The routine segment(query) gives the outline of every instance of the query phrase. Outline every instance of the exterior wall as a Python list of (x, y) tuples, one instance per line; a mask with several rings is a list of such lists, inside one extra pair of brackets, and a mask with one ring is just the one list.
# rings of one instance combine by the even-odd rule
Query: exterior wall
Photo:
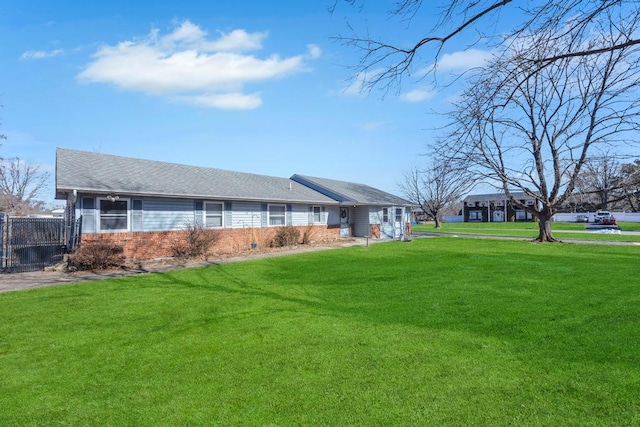
[(225, 226), (233, 228), (242, 228), (259, 227), (261, 223), (262, 219), (261, 203), (257, 202), (240, 202), (236, 201), (232, 203), (232, 219), (230, 224), (225, 224)]
[[(410, 208), (399, 206), (391, 206), (387, 207), (388, 211), (388, 217), (386, 223), (384, 220), (383, 207), (369, 207), (369, 224), (378, 226), (374, 228), (378, 238), (391, 239), (410, 238), (412, 229), (411, 224), (412, 216)], [(396, 221), (396, 209), (402, 209), (401, 221)], [(373, 237), (375, 234), (369, 234)]]
[(143, 213), (142, 217), (143, 231), (168, 231), (184, 229), (185, 225), (194, 223), (194, 204), (193, 200), (174, 199), (143, 199)]
[(326, 209), (326, 213), (327, 217), (326, 224), (329, 225), (339, 225), (340, 223), (340, 208), (337, 206), (327, 206)]
[[(510, 203), (506, 203), (506, 210), (504, 202), (481, 202), (479, 206), (474, 202), (470, 203), (465, 202), (463, 206), (463, 216), (464, 222), (530, 222), (534, 221), (534, 217), (523, 210), (514, 208)], [(496, 212), (501, 211), (498, 219)]]
[[(120, 232), (147, 231), (174, 231), (183, 230), (185, 226), (203, 221), (203, 214), (201, 210), (196, 211), (196, 199), (148, 198), (130, 198), (124, 197), (119, 200), (128, 200), (129, 206), (129, 230)], [(218, 202), (224, 204), (223, 219), (223, 228), (250, 228), (264, 226), (268, 213), (263, 212), (264, 203), (256, 202), (209, 200), (204, 200), (200, 202)], [(286, 214), (287, 224), (297, 226), (339, 224), (339, 208), (334, 206), (276, 203), (287, 205), (288, 209)], [(93, 232), (102, 233), (99, 229), (100, 216), (99, 211), (99, 197), (92, 195), (79, 195), (75, 211), (76, 218), (83, 215), (83, 230), (84, 234)], [(139, 226), (133, 226), (133, 200), (142, 200), (141, 221)], [(321, 206), (321, 221), (313, 224), (313, 217), (310, 210), (314, 206)], [(89, 210), (82, 205), (84, 198), (94, 199), (93, 208)]]
[(371, 224), (370, 217), (370, 208), (367, 206), (361, 206), (349, 209), (349, 213), (352, 226), (352, 233), (354, 237), (363, 237), (369, 235), (371, 235), (369, 225)]
[[(124, 247), (128, 259), (149, 259), (174, 255), (177, 243), (182, 238), (186, 226), (202, 222), (204, 218), (202, 210), (203, 204), (207, 202), (219, 202), (223, 204), (223, 227), (219, 228), (221, 235), (220, 241), (215, 245), (215, 251), (222, 253), (236, 253), (251, 247), (252, 242), (256, 242), (260, 248), (267, 246), (278, 228), (277, 226), (265, 226), (268, 214), (264, 210), (268, 203), (248, 201), (229, 201), (159, 198), (151, 198), (121, 197), (120, 201), (127, 200), (129, 209), (127, 222), (129, 227), (128, 231), (98, 231), (100, 218), (98, 196), (84, 194), (79, 196), (75, 208), (76, 218), (84, 214), (83, 223), (82, 241), (106, 240)], [(403, 208), (404, 223), (395, 223), (395, 206), (389, 206), (389, 223), (382, 225), (382, 206), (364, 206), (346, 207), (349, 211), (349, 219), (350, 235), (357, 237), (370, 236), (374, 238), (409, 238), (411, 233), (410, 208)], [(340, 206), (332, 205), (287, 204), (286, 219), (287, 223), (298, 228), (302, 236), (311, 230), (313, 240), (340, 239)], [(314, 223), (313, 206), (321, 206), (320, 223)], [(93, 199), (91, 210), (82, 205), (83, 198)]]
[(380, 237), (380, 224), (371, 224), (369, 228), (370, 229), (369, 236), (372, 238), (379, 239)]
[[(184, 240), (184, 231), (180, 230), (172, 231), (124, 232), (82, 234), (81, 243), (100, 241), (112, 243), (123, 247), (125, 256), (130, 260), (145, 260), (173, 256), (175, 247), (181, 244)], [(237, 228), (219, 229), (221, 234), (219, 240), (212, 249), (212, 254), (231, 254), (245, 252), (251, 250), (254, 241), (259, 249), (268, 247), (277, 230), (277, 226), (267, 228)], [(311, 242), (330, 241), (339, 239), (339, 226), (318, 225), (312, 226), (296, 227), (300, 232), (301, 239), (305, 232), (309, 232), (311, 236)]]

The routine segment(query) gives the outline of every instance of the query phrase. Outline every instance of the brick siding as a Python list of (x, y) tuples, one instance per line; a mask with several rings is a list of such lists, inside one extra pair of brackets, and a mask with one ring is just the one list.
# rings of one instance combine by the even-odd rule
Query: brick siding
[[(130, 260), (147, 260), (171, 256), (175, 255), (175, 248), (185, 242), (184, 231), (158, 231), (156, 232), (128, 232), (83, 234), (81, 240), (83, 242), (109, 242), (123, 247), (126, 258)], [(268, 247), (278, 228), (269, 227), (265, 228), (220, 229), (219, 239), (211, 250), (211, 254), (233, 254), (252, 250), (252, 243), (256, 243), (256, 249)], [(299, 244), (307, 232), (309, 235), (310, 243), (335, 241), (340, 238), (340, 226), (299, 226), (300, 238)]]

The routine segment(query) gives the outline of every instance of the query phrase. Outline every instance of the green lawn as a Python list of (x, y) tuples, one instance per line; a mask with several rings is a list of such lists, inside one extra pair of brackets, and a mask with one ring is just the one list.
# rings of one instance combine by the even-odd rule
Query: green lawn
[(167, 425), (292, 426), (470, 425), (477, 426), (640, 426), (640, 248), (633, 246), (562, 244), (533, 244), (529, 242), (436, 237), (280, 257), (202, 268), (0, 294), (0, 425), (149, 426)]
[[(413, 226), (414, 231), (421, 231), (443, 233), (478, 234), (487, 235), (521, 237), (534, 239), (538, 233), (538, 224), (534, 222), (504, 222), (500, 223), (444, 223), (440, 229), (434, 228), (434, 223), (430, 223), (418, 224)], [(628, 235), (613, 233), (600, 233), (587, 230), (585, 224), (581, 223), (558, 223), (552, 223), (552, 232), (557, 239), (569, 241), (574, 240), (610, 241), (619, 242), (640, 242), (640, 234), (634, 234)], [(640, 231), (640, 223), (622, 222), (618, 224), (622, 231)]]

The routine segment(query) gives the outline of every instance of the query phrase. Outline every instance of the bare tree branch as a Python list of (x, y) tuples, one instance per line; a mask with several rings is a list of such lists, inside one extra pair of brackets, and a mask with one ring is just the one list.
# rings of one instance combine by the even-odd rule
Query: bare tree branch
[[(585, 36), (605, 23), (618, 22), (640, 14), (640, 3), (636, 0), (570, 0), (525, 4), (515, 3), (511, 0), (452, 0), (441, 2), (429, 3), (427, 9), (432, 10), (440, 5), (443, 6), (438, 24), (424, 36), (408, 47), (403, 47), (398, 44), (355, 31), (353, 25), (349, 25), (351, 36), (337, 35), (336, 39), (360, 52), (360, 60), (352, 68), (359, 73), (367, 73), (368, 78), (362, 85), (363, 91), (382, 86), (385, 92), (394, 87), (399, 87), (403, 77), (409, 76), (418, 52), (433, 46), (433, 53), (427, 56), (436, 64), (445, 46), (453, 40), (462, 38), (470, 30), (474, 30), (478, 39), (493, 40), (498, 46), (509, 46), (525, 34), (545, 33), (549, 44), (569, 39), (584, 40)], [(556, 53), (545, 52), (531, 58), (531, 69), (524, 73), (535, 73), (548, 64), (559, 60), (584, 56), (596, 56), (610, 51), (623, 49), (640, 44), (636, 34), (620, 31), (629, 35), (627, 40), (611, 40), (609, 45), (593, 46), (577, 43), (560, 43)], [(502, 10), (521, 13), (520, 21), (513, 22), (511, 32), (497, 34), (488, 20)], [(394, 2), (395, 6), (390, 8), (390, 14), (401, 17), (404, 22), (411, 21), (423, 4), (422, 0), (399, 0)], [(353, 6), (356, 0), (343, 0)], [(330, 9), (335, 12), (337, 0)], [(438, 69), (434, 64), (432, 71)]]
[(13, 158), (0, 158), (0, 210), (12, 214), (24, 214), (31, 206), (37, 202), (36, 198), (46, 187), (49, 178), (49, 174), (45, 172), (40, 172), (39, 167), (21, 161), (17, 156)]

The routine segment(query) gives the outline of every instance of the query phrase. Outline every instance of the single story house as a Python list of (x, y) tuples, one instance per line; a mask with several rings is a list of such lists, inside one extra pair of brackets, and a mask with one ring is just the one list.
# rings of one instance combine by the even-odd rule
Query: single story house
[(313, 235), (314, 240), (334, 239), (366, 236), (383, 239), (405, 239), (411, 235), (411, 204), (404, 199), (363, 184), (300, 175), (284, 178), (140, 159), (60, 148), (56, 152), (56, 199), (66, 200), (68, 225), (81, 217), (81, 241), (106, 240), (123, 246), (129, 259), (147, 259), (172, 255), (172, 244), (189, 224), (222, 230), (218, 248), (230, 252), (266, 244), (280, 226), (293, 226)]
[[(528, 212), (512, 203), (510, 199), (503, 193), (489, 194), (469, 195), (463, 200), (462, 215), (464, 222), (528, 222), (534, 221), (533, 216)], [(523, 204), (529, 206), (535, 206), (536, 199), (522, 192), (511, 192), (512, 198), (519, 201)]]

